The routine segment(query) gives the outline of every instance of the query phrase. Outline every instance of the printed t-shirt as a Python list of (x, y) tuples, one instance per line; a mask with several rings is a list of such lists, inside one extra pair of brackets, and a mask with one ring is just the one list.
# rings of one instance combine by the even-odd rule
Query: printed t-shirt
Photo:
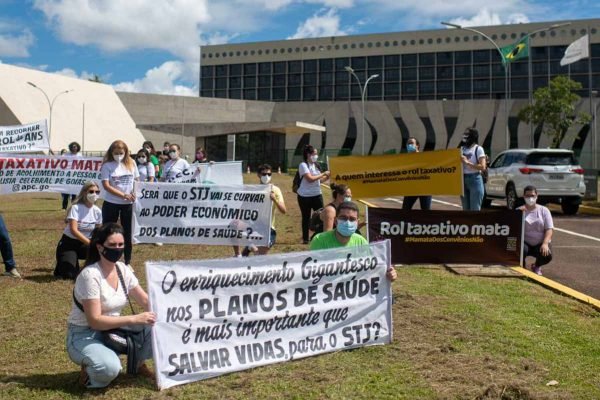
[[(480, 157), (485, 157), (485, 153), (482, 147), (478, 145), (473, 146), (468, 148), (463, 146), (461, 149), (462, 154), (471, 162), (478, 165)], [(463, 175), (480, 174), (478, 173), (482, 172), (469, 166), (463, 164)]]
[[(98, 206), (94, 205), (92, 207), (88, 207), (84, 204), (79, 203), (77, 204), (73, 204), (70, 208), (67, 217), (66, 216), (67, 221), (72, 220), (77, 221), (77, 228), (79, 232), (89, 239), (91, 237), (93, 229), (98, 225), (102, 224), (102, 211)], [(72, 232), (68, 221), (63, 233), (67, 236), (73, 239), (77, 239)]]
[[(134, 182), (135, 178), (139, 178), (139, 171), (134, 167), (132, 172), (123, 163), (119, 163), (116, 161), (110, 161), (104, 163), (101, 168), (101, 181), (108, 181), (110, 186), (120, 191), (125, 194), (133, 193)], [(105, 201), (116, 204), (130, 204), (132, 203), (105, 190)]]

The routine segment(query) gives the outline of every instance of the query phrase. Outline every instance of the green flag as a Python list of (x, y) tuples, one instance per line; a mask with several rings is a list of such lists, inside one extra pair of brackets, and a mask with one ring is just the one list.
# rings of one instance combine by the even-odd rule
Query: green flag
[(528, 40), (528, 36), (526, 35), (517, 42), (511, 45), (505, 46), (500, 49), (503, 56), (502, 63), (509, 63), (529, 56)]

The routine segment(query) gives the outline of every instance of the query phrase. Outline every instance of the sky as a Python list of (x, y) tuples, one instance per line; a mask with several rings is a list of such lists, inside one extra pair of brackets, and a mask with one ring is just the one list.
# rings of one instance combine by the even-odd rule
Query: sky
[(299, 38), (405, 31), (443, 28), (439, 21), (447, 21), (469, 26), (478, 26), (590, 18), (600, 18), (600, 0), (498, 0), (491, 2), (476, 0), (453, 1), (449, 0), (0, 0), (0, 62), (86, 79), (96, 76), (119, 91), (198, 96), (199, 46), (207, 44), (238, 43)]

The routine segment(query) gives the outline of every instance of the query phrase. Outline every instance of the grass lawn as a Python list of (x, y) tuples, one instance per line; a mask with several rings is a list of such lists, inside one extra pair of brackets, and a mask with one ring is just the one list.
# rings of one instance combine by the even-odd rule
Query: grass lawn
[[(53, 280), (55, 248), (64, 226), (59, 194), (1, 196), (0, 208), (11, 234), (18, 267), (25, 280), (0, 277), (0, 399), (67, 399), (84, 397), (97, 399), (204, 398), (233, 399), (263, 398), (274, 399), (372, 398), (445, 399), (600, 399), (600, 314), (591, 308), (547, 290), (526, 280), (514, 279), (460, 277), (441, 268), (403, 267), (398, 269), (399, 278), (394, 284), (394, 340), (392, 344), (335, 353), (258, 368), (157, 392), (147, 379), (121, 375), (107, 390), (87, 391), (76, 385), (79, 368), (69, 360), (65, 350), (66, 319), (71, 306), (72, 282)], [(228, 246), (139, 245), (134, 247), (133, 264), (144, 286), (143, 261), (227, 257), (233, 254)], [(273, 252), (302, 251), (298, 205), (291, 189), (291, 176), (277, 175), (273, 179), (284, 191), (289, 215), (277, 217), (278, 241)], [(558, 385), (546, 386), (550, 380), (558, 380)], [(253, 175), (245, 178), (255, 183)]]

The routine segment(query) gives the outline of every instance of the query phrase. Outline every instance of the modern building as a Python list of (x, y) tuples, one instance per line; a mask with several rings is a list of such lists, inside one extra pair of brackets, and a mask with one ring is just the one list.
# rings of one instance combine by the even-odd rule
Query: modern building
[[(205, 46), (201, 46), (200, 98), (235, 99), (271, 105), (271, 122), (303, 121), (327, 127), (326, 131), (286, 137), (284, 146), (287, 151), (298, 155), (303, 145), (309, 142), (329, 154), (377, 154), (402, 151), (408, 136), (416, 136), (425, 150), (450, 148), (458, 145), (465, 128), (474, 126), (480, 131), (480, 142), (492, 156), (509, 147), (547, 147), (550, 143), (539, 127), (519, 122), (517, 114), (537, 88), (545, 86), (554, 76), (565, 75), (582, 84), (578, 109), (594, 115), (599, 105), (597, 94), (600, 89), (600, 19), (591, 19), (482, 27), (473, 28), (488, 36), (462, 29), (444, 29), (433, 30)], [(573, 127), (560, 146), (574, 149), (585, 167), (597, 167), (597, 132), (599, 125), (595, 119), (591, 124)], [(530, 33), (530, 57), (509, 63), (506, 71), (497, 48), (513, 44)], [(590, 57), (564, 67), (559, 66), (567, 45), (587, 34), (590, 39)], [(270, 148), (280, 152), (283, 139), (260, 130), (240, 131), (238, 135), (250, 141), (256, 136), (257, 143), (271, 140), (280, 144)], [(207, 147), (219, 148), (227, 140), (225, 134), (219, 135), (214, 129), (205, 136), (200, 126), (196, 134), (204, 139)], [(361, 87), (370, 76), (365, 96), (365, 103), (361, 103)], [(287, 156), (286, 161), (291, 164), (298, 161)], [(366, 121), (363, 134), (363, 115)]]

